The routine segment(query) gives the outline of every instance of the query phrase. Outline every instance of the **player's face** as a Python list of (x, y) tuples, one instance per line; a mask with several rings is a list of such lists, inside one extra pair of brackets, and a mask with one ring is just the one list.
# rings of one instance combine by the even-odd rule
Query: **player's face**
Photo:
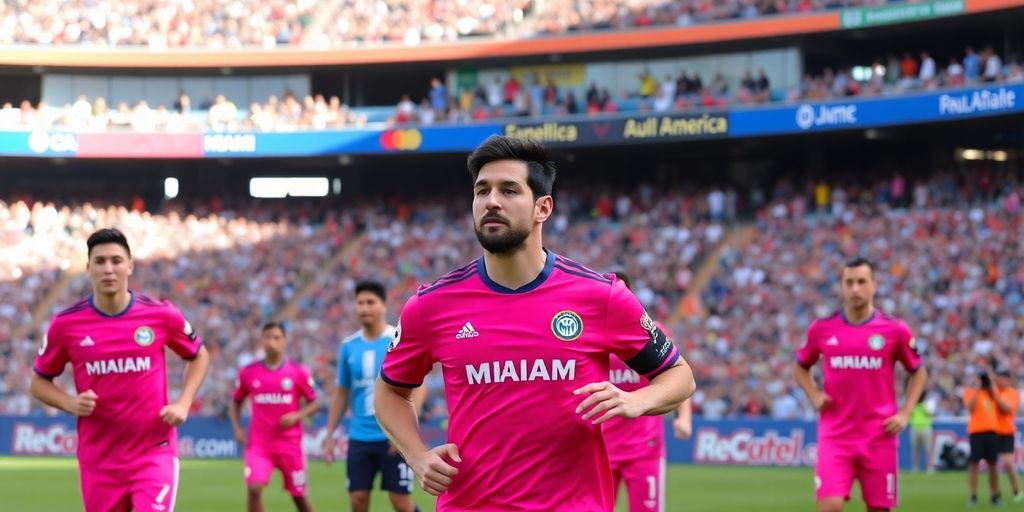
[(127, 290), (128, 277), (133, 273), (133, 261), (125, 250), (120, 244), (111, 243), (94, 246), (87, 264), (87, 269), (96, 294), (112, 294)]
[(356, 299), (356, 312), (360, 322), (365, 327), (374, 326), (383, 323), (386, 311), (385, 304), (376, 294), (364, 291), (357, 294)]
[(272, 327), (262, 332), (261, 337), (261, 344), (265, 354), (274, 358), (279, 357), (284, 353), (286, 346), (286, 338), (282, 330), (276, 327)]
[(551, 196), (534, 197), (527, 180), (528, 174), (526, 162), (511, 160), (502, 160), (488, 163), (480, 170), (474, 188), (473, 214), (476, 235), (482, 247), (489, 252), (496, 254), (506, 254), (515, 252), (522, 247), (536, 225), (543, 222), (550, 215), (553, 205)]
[(876, 286), (871, 270), (866, 264), (861, 266), (850, 268), (844, 267), (842, 274), (842, 291), (844, 302), (854, 308), (858, 309), (866, 307), (872, 303), (875, 292)]

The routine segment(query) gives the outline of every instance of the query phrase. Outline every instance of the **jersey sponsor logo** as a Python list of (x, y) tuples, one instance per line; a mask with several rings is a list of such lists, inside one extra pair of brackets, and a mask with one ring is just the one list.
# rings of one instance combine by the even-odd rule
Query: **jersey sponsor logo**
[(565, 360), (554, 359), (550, 360), (539, 359), (530, 361), (524, 359), (516, 361), (510, 360), (486, 362), (476, 365), (466, 365), (466, 372), (468, 384), (473, 385), (512, 382), (555, 381), (570, 381), (575, 380), (575, 369), (576, 363), (575, 359)]
[(183, 333), (187, 337), (192, 341), (195, 341), (197, 336), (194, 329), (186, 319), (183, 329)]
[(112, 374), (143, 373), (151, 370), (151, 358), (147, 356), (143, 357), (132, 357), (111, 359), (95, 361), (89, 361), (85, 363), (87, 375), (96, 376)]
[(612, 369), (610, 372), (610, 376), (609, 381), (613, 384), (621, 384), (625, 383), (636, 384), (640, 383), (640, 376), (636, 371), (629, 369)]
[(259, 393), (253, 395), (253, 402), (257, 404), (266, 405), (289, 405), (293, 403), (294, 398), (291, 393)]
[(145, 347), (151, 345), (155, 340), (155, 333), (149, 326), (143, 326), (136, 329), (134, 336), (134, 341), (139, 345)]
[(394, 335), (388, 347), (388, 352), (394, 350), (398, 345), (400, 341), (401, 331), (401, 324), (400, 319), (396, 326)]
[(287, 391), (291, 390), (293, 386), (293, 382), (290, 378), (286, 377), (281, 380), (281, 381), (280, 385), (283, 390)]
[(885, 340), (883, 336), (879, 334), (875, 334), (870, 336), (868, 341), (869, 347), (875, 350), (881, 350), (885, 345)]
[(834, 369), (845, 370), (849, 369), (856, 370), (880, 370), (883, 365), (883, 358), (879, 356), (855, 356), (846, 355), (844, 356), (833, 356), (829, 358), (830, 367)]
[(578, 339), (581, 335), (583, 331), (583, 323), (581, 317), (575, 312), (569, 310), (565, 310), (556, 314), (551, 321), (551, 330), (556, 337), (564, 341), (572, 341)]
[(479, 337), (480, 333), (476, 330), (470, 322), (466, 322), (455, 336), (456, 339), (458, 340), (470, 338)]

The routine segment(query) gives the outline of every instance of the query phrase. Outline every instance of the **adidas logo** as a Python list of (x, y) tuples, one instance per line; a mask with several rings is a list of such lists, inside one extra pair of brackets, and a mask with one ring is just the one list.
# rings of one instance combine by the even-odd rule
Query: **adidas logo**
[(479, 337), (481, 333), (477, 332), (470, 322), (466, 322), (464, 325), (454, 337), (458, 340), (469, 338)]
[(839, 344), (838, 339), (834, 336), (832, 336), (826, 343), (827, 346), (836, 346)]
[(87, 336), (80, 342), (80, 346), (85, 347), (90, 346), (94, 346), (95, 344), (91, 337)]

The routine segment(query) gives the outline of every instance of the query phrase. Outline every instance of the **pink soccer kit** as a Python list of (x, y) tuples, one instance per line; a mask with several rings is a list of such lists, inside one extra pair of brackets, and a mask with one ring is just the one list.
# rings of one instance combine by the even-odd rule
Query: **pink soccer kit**
[(79, 393), (92, 389), (97, 396), (96, 407), (91, 415), (77, 418), (78, 456), (85, 511), (154, 510), (160, 512), (173, 510), (178, 480), (178, 466), (176, 429), (163, 423), (158, 412), (168, 403), (164, 348), (168, 347), (183, 359), (193, 359), (199, 351), (201, 341), (179, 310), (168, 302), (159, 302), (134, 292), (129, 307), (112, 317), (95, 309), (90, 296), (57, 315), (51, 323), (34, 366), (35, 371), (43, 377), (52, 378), (62, 373), (66, 364), (71, 362), (75, 386)]
[(267, 485), (273, 470), (277, 467), (283, 475), (284, 487), (293, 497), (305, 496), (307, 483), (305, 461), (302, 446), (303, 431), (301, 422), (286, 428), (281, 428), (279, 423), (283, 415), (301, 410), (300, 398), (310, 402), (316, 400), (316, 393), (310, 373), (299, 364), (286, 359), (275, 368), (270, 368), (262, 361), (248, 365), (240, 372), (238, 385), (233, 396), (235, 401), (241, 402), (248, 397), (251, 401), (252, 414), (250, 419), (248, 443), (245, 449), (245, 478), (247, 484)]
[(449, 410), (448, 441), (457, 445), (462, 462), (454, 465), (460, 470), (436, 504), (439, 511), (581, 511), (605, 511), (614, 507), (611, 473), (601, 428), (574, 411), (584, 398), (572, 392), (586, 384), (606, 381), (609, 375), (609, 354), (617, 355), (642, 376), (650, 378), (670, 367), (679, 357), (671, 341), (657, 328), (634, 296), (612, 276), (601, 275), (548, 251), (544, 269), (534, 281), (514, 291), (489, 280), (482, 258), (421, 289), (405, 304), (394, 340), (384, 360), (381, 378), (393, 386), (419, 386), (436, 361), (442, 365)]
[(885, 432), (884, 421), (898, 412), (894, 383), (894, 368), (897, 361), (909, 371), (916, 371), (921, 363), (910, 330), (902, 320), (876, 311), (867, 321), (856, 325), (848, 322), (841, 312), (814, 322), (809, 326), (805, 343), (797, 353), (798, 363), (810, 369), (821, 357), (823, 361), (823, 391), (832, 401), (820, 414), (818, 433), (818, 457), (815, 474), (816, 498), (843, 497), (848, 500), (854, 478), (860, 482), (865, 503), (873, 508), (893, 508), (897, 505), (898, 481), (897, 438)]
[[(664, 511), (665, 434), (662, 416), (644, 416), (632, 419), (613, 418), (604, 424), (603, 432), (608, 451), (616, 494), (624, 481), (627, 490), (630, 512)], [(615, 355), (611, 356), (609, 382), (626, 391), (634, 391), (649, 384), (649, 380), (641, 376)]]

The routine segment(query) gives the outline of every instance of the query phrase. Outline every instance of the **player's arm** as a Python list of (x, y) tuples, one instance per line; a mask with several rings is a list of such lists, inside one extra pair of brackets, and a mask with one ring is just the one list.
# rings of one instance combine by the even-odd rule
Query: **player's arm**
[(76, 416), (88, 416), (95, 410), (97, 396), (91, 389), (81, 392), (76, 396), (70, 395), (54, 383), (53, 379), (64, 371), (65, 367), (70, 360), (63, 342), (62, 320), (59, 316), (53, 320), (48, 330), (42, 338), (37, 358), (33, 366), (34, 372), (30, 385), (30, 392), (37, 399), (46, 404)]
[(825, 409), (831, 401), (830, 397), (818, 388), (811, 374), (811, 369), (821, 355), (820, 347), (818, 343), (817, 322), (808, 327), (804, 343), (798, 350), (796, 354), (796, 361), (793, 367), (793, 377), (817, 411)]
[(179, 425), (187, 419), (189, 411), (208, 370), (209, 362), (209, 354), (205, 346), (200, 346), (194, 358), (186, 362), (184, 374), (184, 381), (181, 393), (177, 400), (163, 407), (160, 412), (161, 419), (167, 424), (173, 426)]
[(995, 389), (994, 385), (991, 393), (1001, 414), (1009, 414), (1013, 412), (1013, 408), (1009, 402), (1005, 399), (1002, 393)]
[(577, 414), (587, 411), (583, 416), (583, 420), (593, 420), (593, 424), (600, 424), (614, 417), (634, 418), (649, 415), (661, 415), (675, 410), (696, 391), (696, 385), (691, 368), (682, 357), (678, 357), (671, 366), (652, 378), (649, 385), (632, 392), (626, 392), (607, 382), (590, 384), (574, 391), (576, 395), (590, 394), (576, 409)]
[(343, 343), (339, 349), (336, 385), (328, 401), (328, 415), (323, 450), (325, 463), (329, 465), (335, 460), (335, 448), (334, 433), (341, 419), (347, 410), (350, 402), (351, 376), (346, 365), (347, 357), (347, 345)]
[(692, 399), (688, 398), (681, 403), (677, 411), (677, 416), (673, 422), (673, 428), (675, 436), (680, 439), (689, 439), (692, 435)]
[(242, 446), (247, 445), (247, 437), (245, 431), (242, 427), (241, 422), (241, 411), (243, 400), (232, 399), (229, 408), (229, 416), (234, 434), (237, 442)]
[(886, 432), (892, 435), (896, 435), (906, 427), (913, 409), (919, 401), (927, 382), (927, 369), (923, 366), (920, 356), (917, 352), (915, 341), (908, 327), (901, 322), (896, 341), (895, 352), (896, 359), (911, 373), (907, 386), (906, 396), (903, 405), (897, 414), (887, 419), (884, 424)]

